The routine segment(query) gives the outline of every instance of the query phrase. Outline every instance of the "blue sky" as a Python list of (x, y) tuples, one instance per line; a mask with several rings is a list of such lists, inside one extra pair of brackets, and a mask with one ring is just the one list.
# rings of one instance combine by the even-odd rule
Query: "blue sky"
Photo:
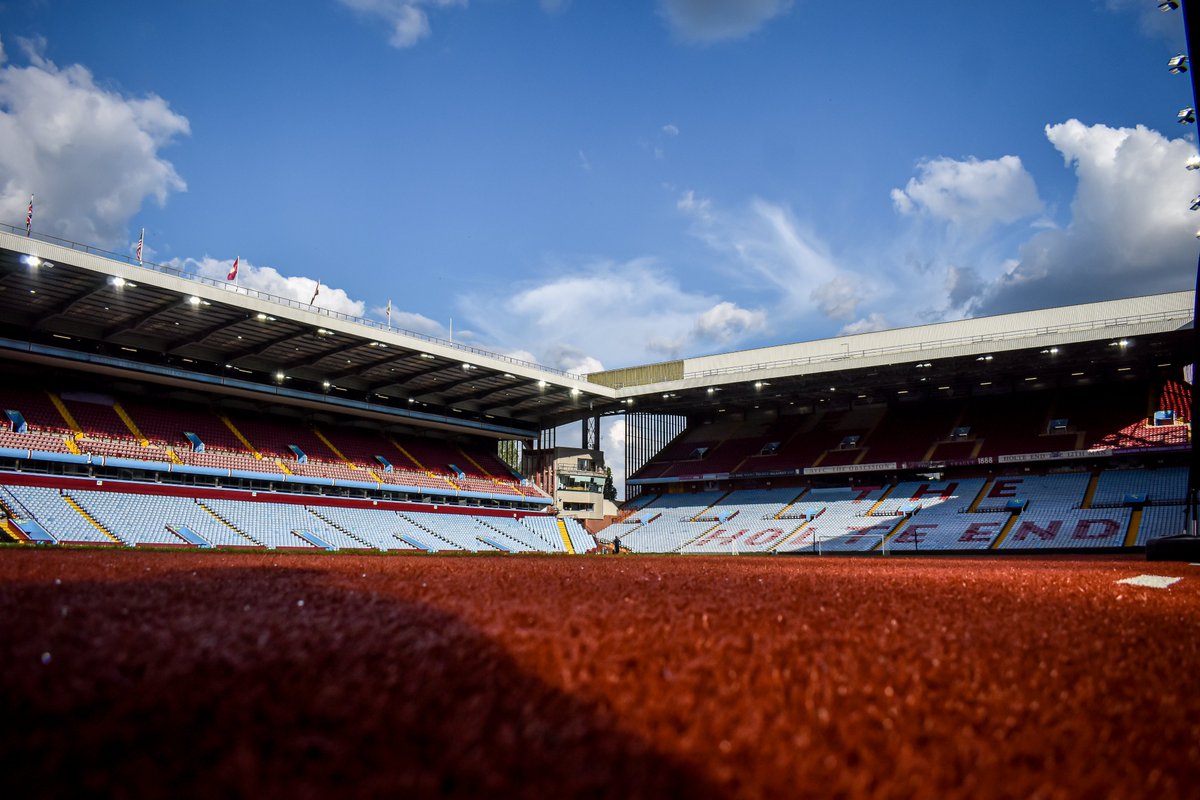
[(1195, 149), (1194, 126), (1177, 125), (1175, 111), (1192, 103), (1187, 78), (1168, 75), (1165, 61), (1183, 47), (1182, 14), (1160, 14), (1154, 0), (978, 3), (820, 3), (809, 0), (661, 0), (636, 4), (580, 0), (316, 0), (288, 9), (258, 0), (195, 3), (4, 1), (0, 12), (0, 220), (20, 226), (32, 191), (39, 231), (129, 252), (144, 225), (148, 258), (221, 278), (240, 254), (243, 282), (307, 301), (320, 279), (319, 305), (379, 318), (390, 297), (401, 327), (463, 340), (565, 369), (581, 371), (988, 313), (1191, 287), (1200, 217), (1186, 208), (1200, 189), (1200, 174), (1182, 166)]

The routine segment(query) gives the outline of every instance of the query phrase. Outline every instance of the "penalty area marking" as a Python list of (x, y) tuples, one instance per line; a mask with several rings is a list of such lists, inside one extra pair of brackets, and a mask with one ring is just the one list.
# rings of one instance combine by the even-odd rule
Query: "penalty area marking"
[(1164, 589), (1183, 579), (1177, 577), (1173, 577), (1152, 575), (1139, 575), (1139, 576), (1118, 580), (1117, 583), (1141, 586), (1151, 588)]

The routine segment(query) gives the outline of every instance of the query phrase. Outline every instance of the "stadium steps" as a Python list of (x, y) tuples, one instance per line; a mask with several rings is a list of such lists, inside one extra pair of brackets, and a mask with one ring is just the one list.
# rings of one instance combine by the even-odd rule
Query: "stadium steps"
[(988, 549), (995, 550), (999, 549), (1002, 544), (1009, 534), (1016, 523), (1020, 515), (1019, 513), (1013, 513)]
[(142, 447), (147, 447), (151, 444), (148, 439), (142, 432), (132, 418), (119, 402), (115, 402), (112, 407), (114, 411), (129, 431), (137, 440)]
[(994, 477), (989, 477), (981, 488), (979, 492), (967, 509), (967, 513), (975, 513), (978, 507), (987, 496), (994, 482)]
[[(464, 549), (459, 545), (428, 527), (418, 522), (407, 515), (401, 514), (402, 517), (410, 524), (425, 532), (439, 541), (445, 543), (448, 547), (439, 549), (458, 550)], [(412, 544), (413, 542), (405, 538), (403, 534), (394, 534), (399, 538), (407, 543)], [(422, 548), (432, 552), (428, 545), (421, 545)]]
[(1094, 470), (1091, 475), (1083, 500), (1080, 507), (1086, 509), (1090, 509), (1097, 490), (1100, 476), (1100, 470)]
[(367, 547), (373, 549), (381, 549), (360, 537), (352, 531), (337, 524), (313, 507), (306, 507), (309, 512), (326, 524)]
[(693, 516), (689, 521), (699, 521), (701, 517), (709, 512), (732, 494), (732, 489), (721, 496), (710, 505)]
[(316, 437), (320, 441), (339, 459), (352, 470), (358, 470), (361, 468), (349, 459), (317, 428), (314, 426), (309, 429)]
[(1136, 546), (1137, 539), (1142, 520), (1144, 509), (1140, 507), (1133, 509), (1131, 516), (1128, 530), (1123, 545), (1124, 547), (1129, 548)]
[(4, 520), (2, 525), (0, 525), (0, 541), (8, 541), (25, 542), (29, 540), (12, 521), (10, 513)]
[(74, 438), (77, 439), (81, 438), (85, 435), (83, 430), (69, 410), (57, 394), (48, 390), (45, 392), (65, 423), (74, 433)]
[(568, 532), (565, 522), (560, 518), (556, 518), (556, 522), (558, 530), (567, 553), (572, 554), (576, 554)]
[(472, 465), (491, 481), (495, 483), (499, 482), (495, 476), (491, 474), (488, 470), (481, 465), (468, 453), (460, 447), (457, 447), (456, 450), (466, 461)]
[(81, 516), (113, 542), (117, 544), (129, 545), (129, 543), (124, 541), (119, 538), (106, 528), (98, 521), (72, 497), (64, 491), (63, 496), (64, 500)]
[(485, 518), (475, 517), (478, 523), (493, 533), (488, 536), (476, 536), (477, 539), (506, 552), (515, 552), (528, 548), (527, 544), (520, 541), (504, 530), (490, 523)]
[(261, 460), (263, 456), (250, 442), (241, 432), (227, 415), (219, 415), (219, 418), (243, 446), (252, 453), (255, 460)]
[(768, 552), (776, 551), (781, 547), (799, 534), (808, 525), (811, 520), (809, 519), (805, 519), (801, 523), (774, 545), (768, 549)]
[(911, 518), (901, 515), (893, 528), (880, 538), (880, 542), (869, 549), (867, 552), (874, 552), (884, 550), (886, 544), (890, 544), (891, 540), (896, 537), (904, 526)]
[(783, 507), (774, 517), (776, 519), (782, 519), (784, 515), (809, 492), (809, 488), (805, 486), (799, 493), (799, 494)]
[(683, 549), (699, 541), (724, 523), (718, 521), (708, 528), (703, 530), (700, 534), (672, 549), (670, 552), (677, 553), (681, 553)]
[(448, 485), (455, 490), (456, 494), (461, 491), (461, 487), (451, 481), (448, 477), (434, 472), (428, 469), (393, 437), (388, 436), (388, 441), (395, 447), (419, 470), (431, 479), (444, 481)]
[(213, 517), (222, 524), (253, 543), (261, 547), (266, 547), (265, 543), (257, 539), (248, 533), (238, 528), (200, 500), (196, 500), (197, 505)]
[(899, 484), (891, 484), (879, 499), (863, 516), (872, 517), (874, 513), (884, 502), (896, 488)]

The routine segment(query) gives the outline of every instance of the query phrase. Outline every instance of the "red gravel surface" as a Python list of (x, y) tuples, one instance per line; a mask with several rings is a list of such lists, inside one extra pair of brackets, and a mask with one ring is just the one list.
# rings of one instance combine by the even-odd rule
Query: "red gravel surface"
[[(493, 557), (316, 556), (7, 548), (0, 551), (0, 794), (6, 797), (354, 797), (367, 796), (554, 797), (1200, 797), (1200, 567), (1133, 560)], [(1115, 583), (1143, 572), (1184, 578), (1162, 590)]]

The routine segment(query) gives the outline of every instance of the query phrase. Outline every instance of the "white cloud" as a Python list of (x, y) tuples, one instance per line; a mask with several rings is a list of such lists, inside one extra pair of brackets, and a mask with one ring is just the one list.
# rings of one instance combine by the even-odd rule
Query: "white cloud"
[(1039, 231), (1020, 248), (1018, 261), (1008, 265), (981, 297), (978, 310), (988, 313), (1186, 289), (1191, 286), (1195, 261), (1195, 214), (1188, 208), (1197, 191), (1196, 173), (1182, 169), (1187, 158), (1195, 153), (1195, 145), (1182, 139), (1170, 140), (1147, 127), (1113, 128), (1100, 124), (1088, 126), (1074, 119), (1046, 127), (1047, 138), (1060, 151), (1067, 166), (1074, 166), (1079, 185), (1071, 205), (1071, 221), (1065, 228)]
[(667, 124), (662, 126), (661, 131), (666, 135), (670, 137), (675, 137), (679, 135), (680, 131), (676, 125), (672, 124)]
[(0, 59), (0, 161), (0, 219), (23, 222), (30, 194), (36, 194), (34, 229), (81, 242), (113, 247), (127, 242), (129, 222), (149, 197), (163, 205), (172, 191), (185, 191), (186, 185), (169, 162), (160, 157), (159, 151), (190, 130), (188, 120), (172, 111), (166, 101), (152, 94), (137, 99), (97, 85), (91, 73), (80, 64), (61, 68), (41, 56), (42, 42), (21, 42), (30, 63), (24, 68)]
[[(447, 329), (438, 322), (418, 313), (399, 310), (393, 305), (390, 324), (392, 329), (417, 333), (438, 338), (447, 338)], [(370, 309), (373, 315), (386, 324), (388, 320), (386, 305)], [(326, 290), (323, 286), (322, 293)]]
[[(239, 262), (236, 284), (229, 284), (232, 291), (238, 288), (254, 290), (308, 304), (317, 286), (317, 280), (312, 278), (282, 275), (275, 268), (254, 266), (242, 257)], [(207, 278), (225, 282), (234, 259), (216, 259), (206, 256), (202, 258), (173, 259), (167, 265)], [(333, 288), (322, 283), (318, 294), (313, 304), (314, 308), (335, 311), (362, 318), (366, 305), (361, 301), (351, 300), (343, 289)]]
[(891, 196), (896, 210), (903, 215), (919, 211), (980, 233), (998, 222), (1007, 224), (1042, 211), (1043, 207), (1032, 176), (1026, 171), (1019, 157), (1007, 155), (998, 159), (981, 161), (972, 158), (962, 161), (942, 157), (917, 164), (917, 176), (909, 180), (904, 189), (892, 189)]
[[(339, 0), (340, 3), (366, 17), (376, 19), (383, 22), (389, 30), (389, 44), (397, 48), (405, 48), (413, 46), (432, 32), (426, 7), (443, 8), (467, 5), (467, 0)], [(546, 8), (545, 1), (542, 8)]]
[(860, 319), (846, 325), (841, 328), (838, 335), (849, 335), (887, 330), (891, 326), (886, 317), (882, 313), (874, 312), (865, 317)]
[(592, 168), (592, 165), (589, 158), (581, 148), (578, 152), (578, 158), (580, 167), (585, 171), (591, 172)]
[(841, 266), (821, 239), (809, 230), (785, 207), (756, 198), (744, 209), (731, 212), (715, 208), (711, 202), (688, 190), (677, 200), (677, 207), (695, 218), (693, 233), (726, 260), (725, 269), (740, 280), (751, 291), (769, 295), (774, 302), (770, 317), (781, 320), (805, 318), (816, 312), (837, 320), (852, 319), (858, 305), (877, 293), (875, 282)]
[(719, 343), (724, 343), (743, 339), (750, 334), (763, 332), (766, 327), (766, 313), (761, 310), (752, 310), (741, 308), (729, 301), (723, 301), (697, 316), (694, 330), (696, 338)]
[(793, 0), (659, 0), (659, 9), (675, 35), (686, 41), (695, 42), (711, 42), (745, 37), (773, 18), (789, 11)]
[(587, 372), (599, 369), (678, 357), (717, 342), (726, 345), (735, 343), (765, 327), (765, 312), (744, 309), (710, 295), (682, 287), (651, 259), (646, 258), (623, 262), (602, 261), (557, 266), (555, 277), (542, 284), (524, 287), (505, 297), (470, 295), (459, 299), (464, 315), (496, 347), (533, 349), (534, 361), (574, 372)]

